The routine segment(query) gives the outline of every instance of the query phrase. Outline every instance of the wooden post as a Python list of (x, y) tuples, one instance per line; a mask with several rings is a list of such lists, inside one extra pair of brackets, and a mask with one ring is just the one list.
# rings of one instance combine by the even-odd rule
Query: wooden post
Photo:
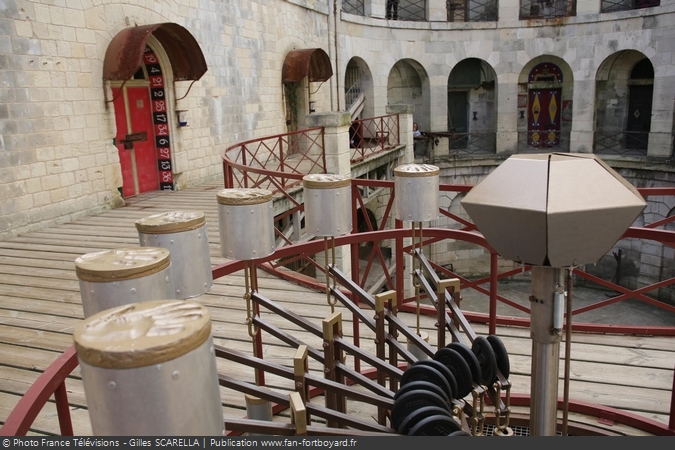
[[(375, 339), (376, 349), (376, 357), (385, 363), (386, 344), (385, 317), (385, 302), (389, 301), (393, 298), (395, 302), (396, 292), (391, 290), (386, 292), (375, 295), (375, 305), (376, 335)], [(384, 408), (378, 406), (378, 423), (381, 425), (385, 425), (387, 416)], [(379, 385), (386, 387), (386, 374), (381, 370), (377, 370), (377, 381)]]
[[(323, 342), (324, 352), (325, 378), (339, 383), (344, 384), (344, 377), (338, 374), (336, 368), (337, 363), (342, 363), (344, 359), (343, 353), (337, 346), (335, 342), (336, 338), (342, 338), (342, 318), (340, 312), (335, 312), (322, 321), (324, 344)], [(346, 412), (346, 405), (344, 396), (338, 394), (330, 391), (325, 391), (326, 407), (339, 412)], [(331, 419), (326, 421), (329, 427), (342, 427), (343, 425)]]
[(299, 393), (297, 392), (291, 392), (289, 396), (291, 411), (291, 420), (295, 427), (295, 435), (300, 436), (307, 436), (307, 420), (306, 422), (307, 413), (305, 405)]
[[(293, 359), (293, 364), (295, 387), (296, 392), (300, 395), (303, 404), (306, 404), (309, 400), (309, 386), (307, 385), (305, 376), (308, 371), (308, 350), (307, 345), (300, 345), (297, 349)], [(305, 422), (307, 425), (311, 424), (311, 418), (309, 412), (307, 411)]]
[[(445, 331), (445, 307), (446, 305), (445, 298), (446, 289), (451, 288), (450, 294), (453, 298), (453, 300), (459, 307), (460, 295), (460, 280), (457, 278), (439, 280), (438, 291), (439, 311), (442, 302), (443, 316), (443, 334)], [(457, 329), (460, 329), (460, 319), (453, 313), (452, 319)], [(442, 345), (440, 338), (439, 341), (438, 348), (445, 347), (445, 338), (443, 335)], [(453, 341), (455, 341), (454, 336), (453, 337)], [(439, 339), (440, 337), (440, 331), (439, 333)]]

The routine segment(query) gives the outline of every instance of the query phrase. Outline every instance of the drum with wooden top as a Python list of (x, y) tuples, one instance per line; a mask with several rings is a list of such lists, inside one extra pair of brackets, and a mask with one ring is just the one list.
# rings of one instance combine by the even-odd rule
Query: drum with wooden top
[(79, 280), (82, 304), (85, 318), (104, 310), (122, 305), (151, 300), (174, 298), (174, 289), (170, 266), (170, 251), (164, 248), (154, 247), (133, 247), (108, 250), (91, 253), (78, 257), (75, 261), (76, 273)]
[(439, 212), (439, 179), (440, 169), (436, 166), (425, 164), (406, 164), (395, 168), (395, 204), (396, 218), (403, 221), (422, 222), (438, 219)]
[(201, 212), (176, 211), (153, 215), (139, 220), (135, 223), (139, 236), (139, 242), (142, 247), (161, 247), (170, 250), (172, 265), (172, 275), (175, 291), (175, 299), (188, 299), (209, 292), (213, 285), (213, 281), (207, 229), (205, 214)]
[(274, 219), (272, 199), (272, 192), (264, 189), (233, 188), (221, 190), (217, 195), (219, 207), (219, 226), (222, 256), (227, 258), (250, 261), (271, 255), (275, 250)]
[(74, 337), (93, 433), (97, 435), (119, 436), (222, 436), (225, 431), (222, 406), (211, 331), (211, 319), (207, 308), (190, 301), (174, 300), (157, 300), (116, 307), (96, 314), (86, 319), (75, 328)]

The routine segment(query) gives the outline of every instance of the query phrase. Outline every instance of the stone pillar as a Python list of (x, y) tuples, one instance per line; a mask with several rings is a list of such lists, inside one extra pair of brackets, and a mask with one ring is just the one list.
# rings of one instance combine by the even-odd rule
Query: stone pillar
[(675, 93), (675, 76), (665, 76), (666, 66), (655, 66), (655, 71), (653, 91), (652, 118), (649, 136), (648, 149), (648, 156), (663, 157), (668, 157), (672, 156), (673, 148), (672, 136), (673, 124), (673, 100)]
[(427, 0), (427, 17), (429, 22), (447, 22), (447, 0)]
[(516, 153), (518, 146), (518, 110), (517, 106), (518, 90), (517, 77), (510, 81), (508, 78), (509, 74), (502, 74), (498, 76), (498, 82), (499, 86), (497, 98), (497, 117), (496, 140), (496, 153), (509, 152)]
[(520, 8), (520, 0), (498, 0), (498, 18), (500, 22), (519, 20)]
[(364, 2), (365, 12), (366, 17), (371, 16), (369, 17), (384, 19), (386, 11), (386, 0), (373, 0)]
[(351, 165), (350, 161), (351, 155), (349, 143), (349, 128), (351, 124), (351, 118), (349, 112), (327, 112), (310, 114), (304, 118), (308, 128), (320, 127), (324, 127), (324, 141), (325, 145), (324, 149), (326, 161), (326, 169), (327, 173), (342, 175), (351, 175)]
[(589, 14), (598, 14), (601, 8), (601, 0), (585, 0), (583, 1), (578, 1), (576, 5), (576, 15), (579, 16)]
[[(349, 128), (351, 124), (351, 117), (349, 112), (327, 112), (306, 115), (306, 121), (308, 128), (324, 127), (324, 149), (326, 161), (326, 173), (351, 176), (351, 152), (349, 144)], [(351, 253), (350, 246), (340, 246), (335, 249), (336, 257), (336, 267), (348, 276), (351, 276)], [(317, 263), (325, 267), (324, 253), (320, 252), (314, 256)], [(317, 273), (317, 279), (325, 282), (325, 276), (321, 273)]]
[(404, 104), (397, 105), (387, 105), (386, 110), (386, 114), (399, 114), (399, 123), (400, 143), (406, 146), (403, 159), (400, 163), (402, 164), (414, 162), (414, 156), (413, 152), (414, 142), (412, 132), (414, 105)]
[(574, 83), (574, 88), (572, 112), (572, 126), (570, 136), (570, 152), (575, 153), (593, 153), (594, 132), (595, 124), (595, 99), (596, 83), (595, 79), (576, 79)]

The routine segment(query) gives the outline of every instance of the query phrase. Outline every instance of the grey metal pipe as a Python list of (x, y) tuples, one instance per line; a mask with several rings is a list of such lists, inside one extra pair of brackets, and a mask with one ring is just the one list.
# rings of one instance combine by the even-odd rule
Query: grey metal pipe
[(554, 330), (554, 297), (560, 286), (563, 269), (544, 267), (532, 267), (531, 310), (531, 327), (532, 349), (531, 378), (530, 433), (533, 436), (553, 436), (556, 432), (560, 342), (561, 338), (560, 334)]

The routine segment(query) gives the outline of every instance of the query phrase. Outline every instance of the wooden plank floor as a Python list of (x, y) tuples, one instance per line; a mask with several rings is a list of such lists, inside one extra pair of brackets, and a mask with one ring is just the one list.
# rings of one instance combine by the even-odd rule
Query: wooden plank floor
[[(134, 224), (135, 220), (160, 212), (187, 210), (203, 211), (206, 215), (213, 265), (226, 261), (220, 255), (216, 194), (222, 185), (218, 182), (171, 193), (157, 192), (130, 199), (124, 207), (31, 233), (0, 243), (0, 425), (4, 422), (21, 397), (42, 372), (72, 343), (72, 330), (82, 319), (82, 309), (74, 262), (77, 257), (90, 252), (138, 245), (138, 236)], [(675, 360), (675, 338), (577, 334), (573, 336), (570, 393), (573, 399), (616, 407), (667, 424)], [(237, 273), (217, 280), (211, 292), (193, 300), (208, 306), (213, 318), (213, 334), (215, 343), (250, 353), (251, 345), (244, 322), (243, 273)], [(331, 312), (324, 295), (260, 273), (260, 293), (317, 324)], [(530, 349), (529, 329), (500, 328), (498, 333), (502, 338), (511, 358), (513, 393), (530, 393)], [(67, 383), (76, 435), (91, 434), (83, 386), (77, 369)], [(265, 359), (290, 366), (294, 350), (267, 335), (265, 341)], [(36, 434), (58, 434), (55, 405), (49, 402), (30, 431)], [(243, 394), (222, 387), (221, 391), (227, 417), (245, 417)], [(320, 347), (317, 339), (280, 318), (263, 312), (262, 318), (289, 331), (309, 344)], [(220, 373), (252, 382), (252, 371), (246, 367), (218, 361)], [(350, 413), (368, 419), (376, 415), (375, 408), (349, 401)], [(279, 377), (267, 376), (267, 383), (272, 388), (286, 391), (292, 387), (292, 383)], [(435, 344), (434, 319), (423, 318), (422, 325)], [(373, 352), (372, 334), (363, 330), (362, 346)], [(618, 425), (608, 428), (620, 433), (642, 434), (634, 429)], [(345, 333), (351, 333), (350, 315), (345, 310)], [(573, 420), (598, 422), (587, 417), (572, 415)], [(411, 327), (415, 322), (413, 315), (402, 315)], [(474, 325), (479, 334), (487, 334), (486, 326)], [(316, 363), (311, 363), (311, 370), (320, 370)]]

